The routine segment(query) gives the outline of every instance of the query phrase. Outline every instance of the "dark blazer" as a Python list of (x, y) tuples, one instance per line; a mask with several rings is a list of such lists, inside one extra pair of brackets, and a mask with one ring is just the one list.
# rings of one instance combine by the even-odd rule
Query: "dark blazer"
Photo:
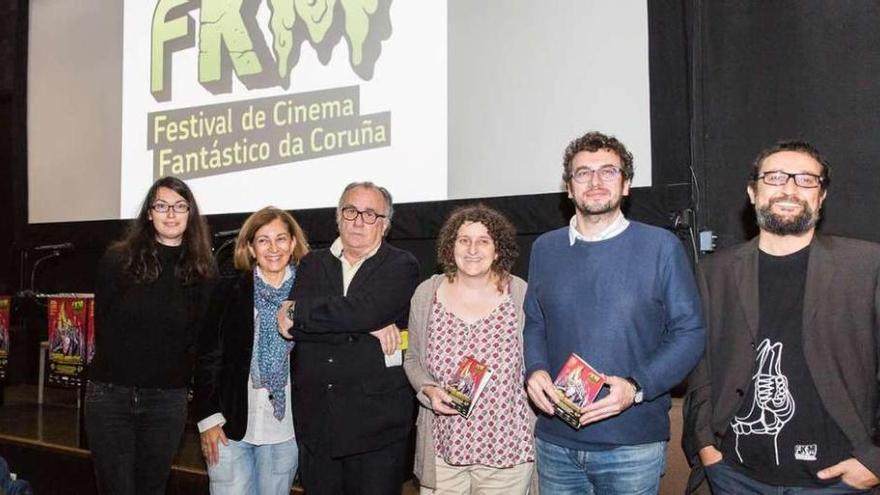
[[(880, 244), (832, 236), (816, 236), (811, 244), (805, 289), (802, 338), (806, 362), (822, 404), (853, 446), (852, 455), (874, 473), (880, 475), (880, 444), (874, 438), (878, 425), (878, 356), (880, 350)], [(682, 443), (687, 457), (693, 468), (687, 492), (695, 491), (705, 477), (697, 454), (701, 448), (710, 445), (719, 446), (732, 418), (739, 409), (749, 385), (755, 361), (759, 311), (758, 290), (758, 240), (754, 240), (712, 255), (699, 265), (698, 278), (707, 326), (707, 346), (703, 359), (690, 376), (684, 407), (684, 431)]]
[(198, 421), (218, 412), (222, 412), (227, 422), (222, 428), (229, 439), (240, 441), (246, 433), (248, 405), (247, 400), (248, 385), (254, 338), (254, 295), (253, 272), (248, 272), (237, 276), (223, 279), (215, 288), (210, 299), (207, 316), (199, 336), (196, 363), (194, 400)]
[(301, 260), (295, 285), (290, 298), (295, 301), (293, 337), (296, 342), (292, 359), (294, 423), (298, 440), (311, 450), (329, 449), (331, 455), (337, 457), (375, 450), (408, 437), (413, 424), (414, 396), (401, 366), (386, 368), (379, 341), (368, 333), (393, 323), (405, 329), (410, 299), (419, 280), (419, 266), (413, 255), (383, 242), (375, 255), (365, 260), (350, 283), (347, 295), (343, 296), (342, 269), (340, 261), (327, 249), (313, 251)]

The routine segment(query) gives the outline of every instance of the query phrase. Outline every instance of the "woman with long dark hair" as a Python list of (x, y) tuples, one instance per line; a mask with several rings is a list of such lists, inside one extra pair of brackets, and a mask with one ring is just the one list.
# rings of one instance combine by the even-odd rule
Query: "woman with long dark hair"
[(259, 494), (264, 495), (289, 495), (298, 464), (298, 452), (294, 429), (291, 401), (290, 353), (294, 342), (284, 340), (277, 331), (276, 313), (293, 286), (298, 262), (309, 250), (303, 230), (289, 213), (273, 207), (266, 207), (252, 214), (245, 222), (237, 238), (234, 260), (240, 275), (221, 281), (213, 292), (204, 328), (199, 338), (195, 383), (195, 401), (203, 455), (207, 461), (211, 495)]
[(138, 215), (131, 223), (127, 235), (109, 248), (99, 263), (95, 291), (95, 357), (89, 369), (85, 403), (85, 424), (99, 487), (102, 493), (115, 495), (164, 493), (172, 461), (180, 442), (187, 415), (187, 388), (191, 381), (195, 342), (216, 270), (211, 250), (210, 235), (189, 186), (177, 178), (165, 177), (156, 181), (149, 190)]

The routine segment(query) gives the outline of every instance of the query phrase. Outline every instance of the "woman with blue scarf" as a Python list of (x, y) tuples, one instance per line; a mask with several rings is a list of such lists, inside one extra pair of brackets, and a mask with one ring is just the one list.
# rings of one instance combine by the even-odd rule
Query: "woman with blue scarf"
[(277, 331), (276, 312), (289, 293), (295, 280), (297, 263), (308, 251), (307, 241), (301, 228), (289, 213), (273, 207), (266, 207), (251, 215), (245, 222), (236, 241), (234, 260), (240, 275), (219, 283), (211, 298), (205, 325), (199, 338), (195, 383), (195, 398), (202, 449), (208, 468), (212, 495), (237, 494), (289, 494), (297, 470), (298, 458), (291, 406), (290, 352), (294, 344), (281, 338)]

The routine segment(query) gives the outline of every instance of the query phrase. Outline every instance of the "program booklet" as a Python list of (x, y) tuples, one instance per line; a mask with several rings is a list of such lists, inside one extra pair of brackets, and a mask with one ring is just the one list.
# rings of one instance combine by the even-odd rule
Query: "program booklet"
[(481, 362), (470, 356), (465, 356), (459, 365), (454, 376), (445, 389), (452, 399), (452, 407), (457, 410), (460, 415), (467, 418), (473, 410), (477, 400), (491, 377), (491, 369)]
[(554, 407), (555, 413), (568, 424), (577, 430), (581, 426), (579, 422), (583, 407), (593, 402), (604, 384), (606, 379), (582, 358), (573, 352), (565, 363), (554, 381), (559, 401)]

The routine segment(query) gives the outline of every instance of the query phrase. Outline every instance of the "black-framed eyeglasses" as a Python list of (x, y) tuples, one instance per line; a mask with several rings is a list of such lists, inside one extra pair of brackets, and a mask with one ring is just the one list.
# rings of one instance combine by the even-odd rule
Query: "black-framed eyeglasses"
[(572, 179), (577, 183), (582, 184), (591, 182), (594, 174), (598, 174), (599, 179), (604, 182), (612, 182), (618, 178), (622, 171), (619, 167), (611, 166), (605, 166), (595, 170), (586, 167), (582, 167), (575, 170), (572, 175)]
[(172, 205), (167, 203), (161, 202), (157, 202), (152, 205), (151, 208), (154, 211), (158, 213), (164, 214), (171, 210), (175, 213), (181, 214), (188, 213), (190, 209), (190, 205), (185, 202), (177, 202)]
[(352, 206), (346, 206), (341, 209), (342, 218), (348, 221), (354, 221), (360, 214), (365, 224), (375, 224), (378, 219), (382, 218), (386, 218), (386, 215), (378, 214), (373, 209), (359, 210)]
[(804, 172), (798, 173), (790, 173), (783, 171), (768, 171), (755, 178), (762, 180), (765, 184), (773, 186), (784, 186), (790, 179), (794, 179), (795, 184), (799, 187), (804, 188), (816, 188), (824, 184), (825, 178), (819, 175)]

